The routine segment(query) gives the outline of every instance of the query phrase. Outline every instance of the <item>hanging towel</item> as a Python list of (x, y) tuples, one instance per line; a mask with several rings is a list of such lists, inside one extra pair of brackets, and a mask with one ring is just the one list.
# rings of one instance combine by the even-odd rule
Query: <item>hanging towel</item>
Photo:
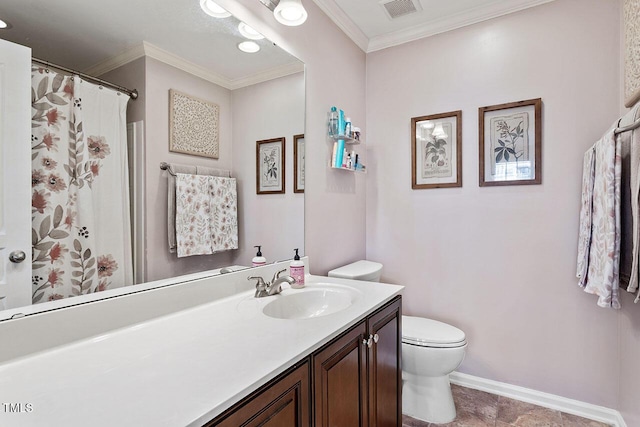
[(223, 251), (234, 249), (238, 249), (237, 197), (235, 178), (226, 178), (213, 176), (209, 176), (210, 213), (211, 217), (210, 225), (211, 241), (211, 248), (213, 253)]
[(591, 241), (593, 202), (593, 189), (595, 177), (595, 159), (594, 155), (595, 149), (595, 145), (584, 154), (583, 168), (582, 191), (582, 202), (580, 214), (580, 225), (578, 249), (577, 270), (577, 276), (579, 280), (579, 286), (585, 287), (587, 279), (587, 272), (589, 264), (589, 252)]
[(615, 137), (614, 130), (617, 126), (617, 122), (591, 149), (593, 160), (589, 159), (589, 152), (585, 155), (584, 168), (580, 232), (578, 255), (578, 268), (577, 273), (579, 284), (586, 292), (598, 295), (598, 306), (620, 309), (619, 296), (619, 267), (621, 231), (620, 212), (621, 164), (620, 147), (620, 139)]
[[(168, 184), (167, 189), (168, 190), (167, 197), (167, 214), (168, 218), (167, 223), (168, 237), (169, 253), (175, 253), (177, 249), (175, 221), (176, 217), (176, 177), (167, 171)], [(199, 166), (191, 166), (176, 164), (170, 164), (170, 171), (176, 174), (180, 173), (184, 174), (222, 176), (226, 177), (230, 176), (230, 170), (217, 169)]]
[[(622, 215), (623, 225), (621, 269), (621, 278), (628, 292), (636, 292), (638, 289), (640, 270), (640, 182), (640, 130), (635, 130), (622, 133), (618, 136), (621, 140), (623, 157), (623, 187), (625, 198), (622, 204), (623, 208)], [(620, 126), (625, 126), (637, 120), (640, 115), (640, 103), (621, 120)], [(634, 302), (640, 301), (640, 293)]]
[(176, 173), (176, 205), (175, 226), (178, 257), (212, 254), (211, 235), (211, 217), (210, 212), (209, 177), (204, 176)]
[(176, 174), (176, 211), (175, 222), (177, 249), (177, 257), (183, 257), (197, 255), (206, 255), (238, 248), (237, 203), (236, 179), (210, 176), (183, 174)]

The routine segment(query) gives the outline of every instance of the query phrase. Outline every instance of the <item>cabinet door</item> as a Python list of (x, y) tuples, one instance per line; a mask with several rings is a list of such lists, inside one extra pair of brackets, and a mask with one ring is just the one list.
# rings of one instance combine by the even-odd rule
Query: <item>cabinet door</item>
[(229, 427), (310, 427), (310, 400), (309, 363), (305, 362), (304, 364), (282, 378), (271, 384), (265, 389), (260, 391), (254, 396), (249, 398), (248, 402), (236, 409), (232, 409), (231, 413), (218, 418), (205, 426), (208, 427), (212, 426)]
[(373, 341), (369, 351), (368, 371), (369, 385), (369, 426), (374, 427), (394, 427), (402, 425), (401, 370), (401, 298), (392, 303), (374, 314), (368, 318), (368, 335)]
[(368, 427), (366, 389), (366, 345), (362, 343), (366, 329), (366, 323), (363, 321), (345, 334), (313, 356), (315, 427)]

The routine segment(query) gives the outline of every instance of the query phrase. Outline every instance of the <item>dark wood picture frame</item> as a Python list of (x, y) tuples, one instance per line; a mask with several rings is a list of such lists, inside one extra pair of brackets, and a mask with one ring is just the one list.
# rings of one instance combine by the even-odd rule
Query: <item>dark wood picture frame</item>
[[(286, 141), (284, 137), (271, 139), (256, 141), (256, 194), (285, 194), (285, 153)], [(268, 182), (261, 180), (263, 176)]]
[[(304, 163), (300, 166), (299, 155), (301, 154), (304, 160), (304, 134), (298, 134), (293, 136), (293, 161), (294, 183), (294, 193), (304, 193), (304, 167), (305, 167)], [(303, 175), (300, 180), (299, 173), (299, 165)], [(299, 152), (301, 143), (303, 145), (302, 149), (302, 153)]]
[[(423, 189), (446, 188), (462, 187), (462, 111), (459, 110), (450, 112), (411, 118), (411, 153), (412, 189)], [(455, 144), (451, 144), (452, 158), (449, 167), (455, 166), (455, 175), (453, 169), (451, 171), (455, 176), (455, 181), (449, 182), (442, 182), (442, 177), (426, 178), (424, 177), (422, 165), (418, 166), (418, 158), (423, 159), (427, 157), (428, 152), (424, 152), (427, 148), (423, 149), (422, 145), (418, 146), (417, 140), (421, 138), (418, 134), (417, 128), (421, 122), (432, 122), (442, 119), (455, 119), (455, 130), (452, 120), (446, 121), (451, 128), (450, 135), (445, 135), (445, 139), (436, 139), (432, 142), (429, 142), (430, 150), (444, 150), (443, 145), (450, 141), (450, 136), (455, 135), (456, 139)], [(429, 158), (437, 160), (436, 155), (439, 159), (440, 154), (435, 153)], [(434, 123), (434, 127), (439, 125)], [(455, 147), (455, 153), (452, 152)]]
[[(479, 187), (515, 185), (536, 185), (542, 183), (542, 98), (488, 106), (479, 108)], [(511, 110), (523, 111), (522, 107), (532, 107), (534, 119), (533, 128), (533, 136), (535, 140), (532, 145), (527, 139), (523, 149), (533, 147), (533, 156), (529, 155), (529, 159), (534, 158), (534, 168), (526, 167), (522, 169), (534, 172), (532, 178), (521, 178), (496, 180), (486, 176), (485, 169), (489, 162), (493, 162), (494, 156), (504, 159), (509, 163), (511, 158), (516, 159), (516, 174), (520, 171), (517, 160), (523, 155), (516, 157), (518, 152), (514, 141), (514, 136), (524, 135), (525, 129), (521, 129), (519, 124), (511, 130), (511, 124), (507, 124), (505, 134), (512, 146), (496, 137), (500, 145), (492, 149), (487, 154), (485, 144), (490, 144), (488, 148), (492, 148), (491, 141), (485, 141), (485, 130), (492, 131), (490, 127), (486, 128), (487, 113), (502, 111), (506, 114)], [(532, 133), (528, 129), (532, 126), (528, 123), (525, 127), (527, 128), (527, 136)], [(511, 123), (519, 121), (517, 119)]]

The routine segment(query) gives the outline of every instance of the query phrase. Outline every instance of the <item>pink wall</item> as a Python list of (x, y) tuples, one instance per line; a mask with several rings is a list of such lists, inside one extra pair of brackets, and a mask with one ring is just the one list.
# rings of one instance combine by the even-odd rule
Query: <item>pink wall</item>
[[(146, 214), (147, 280), (151, 281), (214, 268), (231, 264), (232, 252), (211, 255), (179, 258), (168, 252), (167, 233), (167, 179), (164, 172), (159, 169), (159, 163), (164, 162), (205, 166), (223, 169), (232, 169), (232, 122), (231, 91), (228, 90), (154, 59), (146, 57), (146, 111), (145, 124), (146, 156)], [(218, 104), (220, 108), (219, 159), (212, 159), (169, 152), (169, 89), (174, 89)]]
[[(559, 0), (549, 4), (440, 35), (367, 55), (367, 124), (370, 171), (367, 186), (367, 258), (384, 263), (383, 280), (406, 285), (404, 309), (407, 314), (426, 316), (452, 323), (465, 331), (470, 342), (461, 372), (531, 388), (610, 407), (618, 406), (619, 369), (619, 335), (629, 332), (615, 311), (597, 308), (595, 298), (582, 292), (576, 285), (575, 272), (582, 155), (619, 115), (619, 2), (597, 0)], [(538, 186), (478, 187), (478, 107), (538, 97), (543, 99), (543, 184)], [(463, 110), (463, 187), (459, 189), (411, 190), (410, 147), (410, 117), (457, 110)]]
[[(304, 72), (292, 75), (239, 89), (232, 91), (233, 115), (233, 142), (234, 174), (238, 181), (238, 210), (243, 213), (239, 217), (239, 250), (234, 252), (233, 264), (244, 265), (251, 265), (251, 259), (255, 254), (254, 245), (262, 245), (262, 251), (268, 262), (293, 258), (293, 248), (299, 248), (300, 255), (304, 254), (304, 193), (293, 193), (293, 135), (304, 133), (305, 85)], [(285, 137), (285, 194), (256, 195), (256, 140)]]
[(302, 0), (310, 16), (303, 26), (287, 27), (276, 22), (271, 11), (255, 0), (220, 0), (218, 3), (287, 51), (305, 63), (306, 92), (306, 115), (305, 128), (306, 150), (305, 227), (305, 253), (312, 258), (311, 273), (322, 274), (335, 267), (365, 257), (365, 176), (330, 170), (327, 166), (329, 162), (329, 144), (326, 139), (326, 114), (332, 105), (338, 105), (347, 112), (355, 123), (365, 123), (365, 55), (311, 0)]

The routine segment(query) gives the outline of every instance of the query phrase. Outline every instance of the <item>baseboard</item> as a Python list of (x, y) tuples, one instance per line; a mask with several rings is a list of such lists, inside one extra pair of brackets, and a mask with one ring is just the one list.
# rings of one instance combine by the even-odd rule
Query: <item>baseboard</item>
[(462, 386), (483, 391), (517, 400), (560, 411), (585, 418), (609, 424), (615, 427), (628, 427), (619, 411), (612, 409), (575, 400), (518, 386), (508, 384), (453, 371), (450, 375), (451, 383)]

